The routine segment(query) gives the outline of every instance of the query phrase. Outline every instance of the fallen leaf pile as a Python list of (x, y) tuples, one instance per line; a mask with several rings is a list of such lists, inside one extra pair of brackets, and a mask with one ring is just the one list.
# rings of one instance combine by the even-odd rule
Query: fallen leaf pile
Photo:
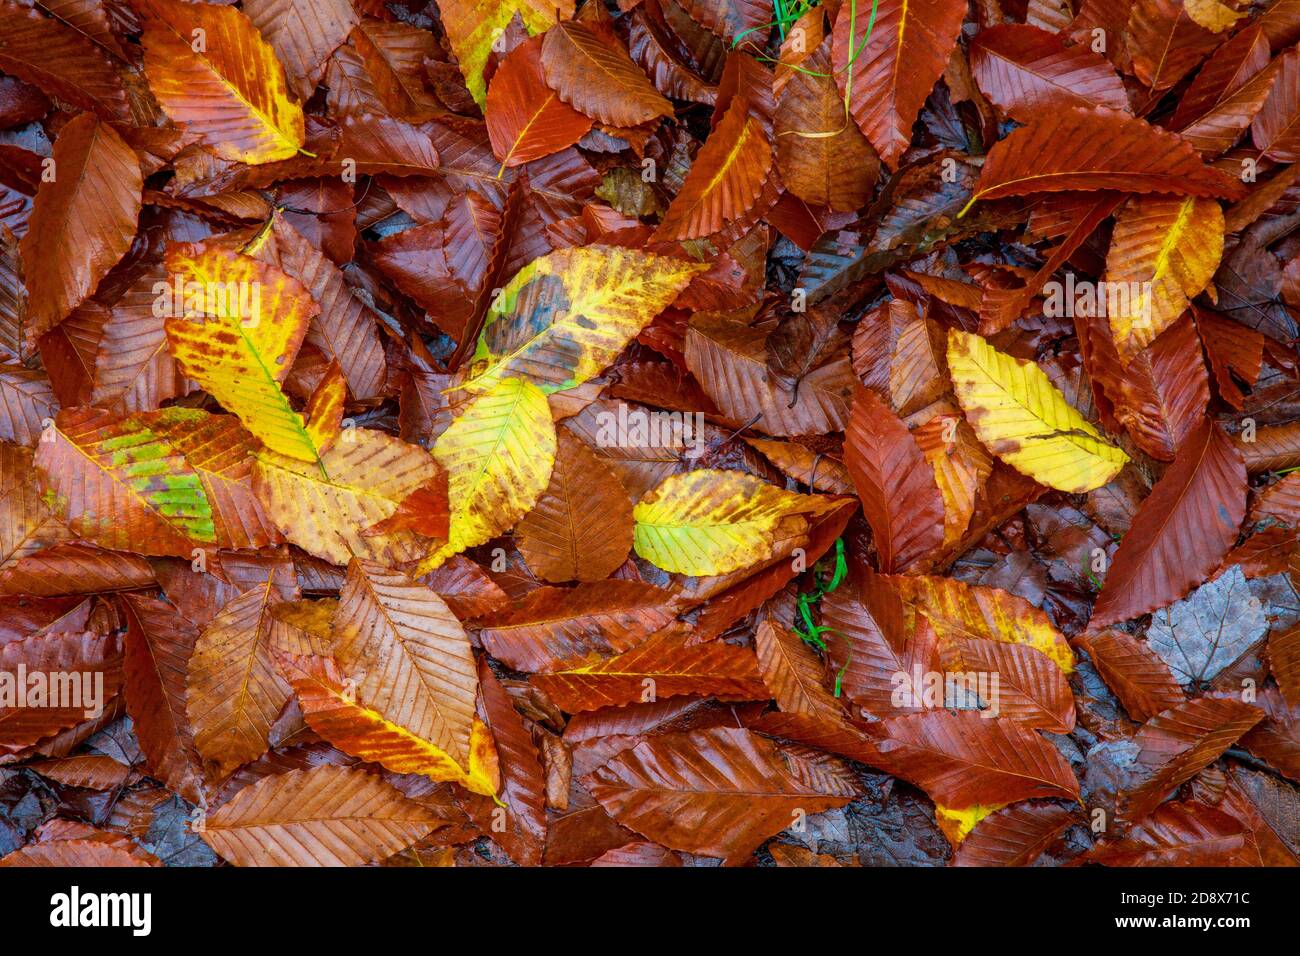
[(546, 0), (0, 0), (0, 866), (321, 865), (1296, 865), (1300, 860), (1300, 165), (1300, 8), (1294, 0), (821, 0)]

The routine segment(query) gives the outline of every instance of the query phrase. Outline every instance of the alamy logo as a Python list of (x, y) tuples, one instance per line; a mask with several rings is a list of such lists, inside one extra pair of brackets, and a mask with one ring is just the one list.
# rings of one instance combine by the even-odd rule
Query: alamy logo
[(68, 893), (56, 893), (51, 898), (50, 924), (54, 927), (66, 928), (87, 927), (130, 927), (136, 937), (147, 936), (151, 933), (151, 893), (81, 893), (78, 886), (73, 885)]
[(979, 710), (981, 717), (992, 718), (999, 715), (1000, 675), (996, 672), (923, 672), (918, 667), (911, 673), (899, 671), (892, 675), (891, 706), (907, 710), (944, 708), (948, 709)]
[(1055, 280), (1047, 282), (1042, 289), (1045, 299), (1043, 310), (1046, 317), (1059, 318), (1121, 316), (1140, 317), (1150, 322), (1152, 309), (1152, 282), (1106, 282), (1076, 281), (1073, 272), (1067, 272), (1064, 284)]
[(59, 671), (28, 671), (25, 664), (19, 662), (16, 671), (0, 671), (0, 709), (44, 708), (51, 709), (81, 709), (86, 719), (98, 718), (103, 712), (104, 692), (104, 675), (102, 671), (91, 672)]
[(152, 310), (155, 317), (195, 318), (203, 316), (239, 316), (241, 325), (249, 328), (257, 326), (261, 311), (261, 283), (256, 281), (200, 282), (186, 279), (183, 275), (173, 275), (172, 282), (158, 281), (151, 287), (154, 298)]
[(684, 456), (691, 459), (699, 457), (704, 451), (704, 415), (700, 413), (660, 411), (632, 408), (620, 402), (617, 412), (601, 411), (596, 416), (596, 445), (603, 448), (683, 450)]

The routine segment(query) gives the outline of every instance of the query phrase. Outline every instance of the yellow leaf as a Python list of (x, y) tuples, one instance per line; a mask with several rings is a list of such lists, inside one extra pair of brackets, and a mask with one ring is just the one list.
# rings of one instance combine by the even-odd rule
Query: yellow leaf
[(332, 360), (313, 392), (305, 410), (307, 421), (306, 430), (317, 452), (326, 451), (335, 444), (341, 434), (342, 420), (348, 390), (347, 381), (337, 360)]
[(668, 477), (634, 508), (634, 544), (637, 554), (664, 570), (694, 576), (725, 574), (770, 558), (778, 540), (788, 536), (791, 517), (806, 525), (805, 515), (822, 513), (838, 504), (834, 499), (791, 493), (742, 472), (705, 469)]
[(971, 585), (957, 579), (922, 575), (893, 575), (888, 580), (912, 612), (923, 613), (933, 626), (940, 643), (961, 639), (981, 639), (1026, 645), (1048, 656), (1067, 674), (1074, 670), (1074, 656), (1066, 639), (1053, 625), (1045, 613), (1022, 598), (994, 587)]
[[(395, 773), (415, 773), (436, 781), (454, 781), (474, 792), (493, 796), (498, 785), (476, 763), (473, 748), (470, 753), (470, 773), (461, 768), (454, 759), (436, 744), (389, 720), (356, 694), (355, 686), (345, 678), (333, 658), (309, 655), (299, 656), (283, 654), (277, 656), (280, 668), (297, 696), (307, 725), (323, 738), (344, 752), (379, 765)], [(474, 721), (478, 744), (482, 749), (484, 735), (494, 758), (495, 750), (482, 722)], [(471, 736), (471, 749), (477, 741)]]
[(284, 70), (270, 46), (243, 13), (232, 6), (164, 0), (146, 0), (139, 6), (146, 19), (143, 39), (145, 73), (156, 99), (172, 120), (203, 136), (206, 145), (224, 159), (255, 165), (286, 159), (296, 154), (305, 141), (305, 122), (301, 107), (289, 99)]
[(1085, 420), (1066, 400), (1037, 365), (996, 351), (983, 337), (953, 329), (949, 331), (948, 364), (956, 396), (977, 436), (990, 451), (1020, 472), (1045, 485), (1065, 492), (1082, 493), (1109, 483), (1129, 460), (1124, 452), (1106, 442), (1094, 426)]
[(501, 785), (501, 778), (498, 752), (491, 731), (483, 721), (476, 716), (472, 724), (469, 759), (469, 769), (463, 780), (458, 781), (472, 792), (490, 796), (499, 806), (505, 806), (497, 795)]
[(1224, 247), (1225, 217), (1219, 202), (1208, 198), (1155, 195), (1133, 197), (1118, 215), (1108, 252), (1105, 279), (1105, 308), (1114, 341), (1122, 357), (1128, 359), (1137, 355), (1185, 312), (1193, 298), (1206, 288), (1217, 269)]
[(420, 559), (428, 550), (428, 540), (406, 529), (368, 535), (362, 532), (392, 515), (403, 499), (436, 475), (434, 461), (422, 449), (380, 432), (363, 428), (347, 428), (337, 444), (322, 453), (319, 464), (311, 464), (270, 451), (260, 452), (253, 470), (253, 487), (271, 520), (289, 541), (311, 554), (335, 564), (344, 565), (354, 556), (367, 557), (392, 565)]
[(973, 805), (965, 808), (952, 808), (936, 803), (935, 808), (936, 821), (940, 829), (954, 848), (959, 846), (980, 821), (1008, 804)]
[(1221, 33), (1232, 26), (1246, 14), (1242, 12), (1238, 12), (1216, 0), (1185, 0), (1184, 9), (1189, 18), (1200, 26), (1213, 33)]
[(442, 23), (469, 91), (481, 109), (486, 105), (486, 84), (484, 70), (494, 43), (517, 13), (531, 36), (541, 33), (560, 19), (572, 19), (575, 7), (574, 0), (500, 0), (490, 3), (483, 3), (476, 0), (437, 0)]
[(556, 434), (547, 398), (538, 387), (519, 377), (497, 381), (491, 391), (478, 397), (437, 439), (432, 455), (447, 471), (450, 518), (449, 540), (420, 566), (420, 574), (439, 566), (451, 555), (485, 542), (513, 526), (531, 510), (549, 483), (557, 448)]
[(591, 246), (563, 249), (533, 260), (513, 277), (494, 302), (468, 368), (467, 380), (456, 386), (475, 395), (490, 390), (499, 379), (515, 376), (527, 377), (547, 394), (577, 386), (607, 368), (632, 339), (646, 326), (708, 265), (623, 248)]
[(195, 380), (272, 451), (307, 462), (317, 462), (317, 450), (300, 414), (294, 410), (279, 385), (289, 373), (310, 321), (320, 309), (300, 282), (275, 267), (215, 244), (184, 244), (169, 249), (166, 260), (169, 273), (176, 277), (167, 293), (172, 314), (164, 323), (171, 352), (185, 375)]

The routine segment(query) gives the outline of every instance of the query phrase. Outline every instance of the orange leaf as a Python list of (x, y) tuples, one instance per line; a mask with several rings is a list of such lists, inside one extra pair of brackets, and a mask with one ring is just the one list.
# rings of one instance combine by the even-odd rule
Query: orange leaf
[(1016, 130), (992, 147), (984, 164), (975, 193), (966, 209), (977, 200), (1068, 190), (1114, 189), (1140, 193), (1160, 192), (1234, 199), (1244, 198), (1245, 188), (1239, 181), (1214, 168), (1205, 166), (1190, 145), (1174, 134), (1151, 126), (1143, 120), (1104, 107), (1076, 108), (1047, 112), (1034, 122)]
[(592, 128), (592, 119), (569, 106), (546, 85), (542, 64), (542, 37), (533, 37), (521, 44), (505, 58), (493, 77), (488, 91), (485, 114), (487, 130), (494, 152), (505, 167), (514, 167), (554, 153), (576, 142)]
[(145, 23), (143, 42), (145, 53), (144, 69), (154, 95), (170, 117), (203, 137), (208, 146), (224, 159), (256, 165), (294, 157), (306, 140), (302, 108), (289, 98), (285, 73), (272, 48), (243, 13), (234, 7), (174, 0), (147, 0), (142, 4)]
[(772, 166), (772, 151), (760, 122), (748, 113), (748, 102), (737, 97), (697, 155), (690, 171), (654, 235), (655, 240), (678, 240), (704, 237), (718, 232), (728, 223), (741, 219), (760, 197)]

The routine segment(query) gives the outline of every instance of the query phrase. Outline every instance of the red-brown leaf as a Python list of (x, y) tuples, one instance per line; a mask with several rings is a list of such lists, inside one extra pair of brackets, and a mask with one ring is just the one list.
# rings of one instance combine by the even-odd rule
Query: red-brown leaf
[(854, 793), (809, 781), (773, 743), (742, 729), (720, 729), (650, 737), (585, 777), (584, 784), (615, 819), (652, 840), (674, 849), (742, 862), (763, 840), (788, 826), (796, 808), (810, 814), (846, 804)]
[(33, 206), (29, 231), (20, 244), (30, 303), (31, 341), (56, 325), (93, 292), (97, 284), (130, 248), (141, 207), (142, 175), (137, 157), (112, 127), (90, 114), (83, 114), (65, 126), (55, 143), (53, 158), (55, 179), (42, 184)]
[(845, 464), (855, 484), (871, 529), (881, 572), (905, 571), (943, 543), (943, 501), (934, 479), (934, 470), (901, 420), (869, 389), (859, 387), (855, 390), (853, 406), (845, 436)]
[(1050, 742), (1018, 723), (984, 716), (972, 711), (935, 711), (884, 720), (869, 726), (880, 751), (879, 765), (922, 788), (934, 801), (956, 809), (977, 804), (1006, 803), (1033, 797), (1055, 797), (1078, 798), (1079, 784), (1067, 762)]
[(833, 73), (855, 121), (887, 166), (894, 170), (912, 138), (912, 126), (944, 68), (959, 37), (966, 8), (957, 0), (925, 0), (919, 3), (906, 0), (880, 0), (873, 20), (870, 7), (858, 9), (852, 5), (841, 6), (833, 31)]
[(978, 181), (975, 201), (1042, 192), (1112, 189), (1143, 193), (1160, 192), (1239, 199), (1246, 194), (1241, 182), (1203, 164), (1191, 146), (1173, 134), (1148, 125), (1145, 121), (1104, 107), (1075, 108), (1045, 112), (1034, 122), (1016, 130), (991, 148)]
[(671, 104), (659, 94), (617, 40), (602, 35), (585, 23), (570, 20), (561, 22), (547, 32), (541, 51), (541, 61), (547, 85), (558, 93), (560, 100), (607, 126), (630, 127), (673, 113)]
[(1245, 511), (1246, 471), (1229, 438), (1210, 419), (1204, 419), (1180, 450), (1174, 462), (1143, 503), (1110, 566), (1089, 623), (1093, 629), (1131, 619), (1179, 600), (1210, 575), (1234, 542)]
[(1022, 122), (1032, 121), (1041, 111), (1080, 106), (1101, 106), (1123, 111), (1128, 111), (1128, 101), (1123, 85), (1113, 67), (1085, 45), (1066, 46), (1062, 37), (1034, 26), (1007, 23), (980, 31), (970, 46), (971, 71), (986, 96), (1007, 114)]
[(1132, 739), (1138, 750), (1134, 763), (1142, 778), (1140, 783), (1123, 795), (1122, 814), (1125, 820), (1136, 821), (1146, 816), (1174, 789), (1212, 762), (1263, 717), (1260, 708), (1229, 699), (1202, 698), (1188, 701), (1157, 715), (1146, 723)]

